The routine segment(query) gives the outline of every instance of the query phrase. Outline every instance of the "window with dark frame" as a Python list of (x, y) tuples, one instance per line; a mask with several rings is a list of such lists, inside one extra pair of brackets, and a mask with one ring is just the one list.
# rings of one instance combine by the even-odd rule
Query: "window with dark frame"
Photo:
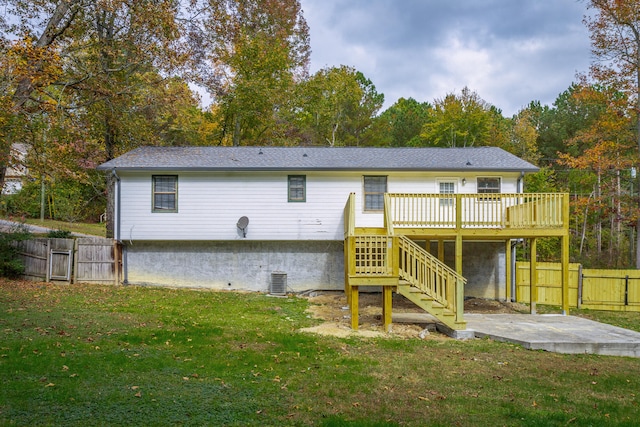
[(482, 194), (483, 193), (501, 193), (500, 178), (498, 177), (477, 177), (477, 192)]
[(387, 176), (364, 176), (364, 211), (382, 211), (384, 208), (384, 195), (387, 191)]
[(306, 202), (306, 175), (288, 175), (288, 202)]
[(152, 178), (152, 193), (153, 201), (152, 212), (177, 212), (177, 189), (178, 177), (175, 175), (154, 175)]

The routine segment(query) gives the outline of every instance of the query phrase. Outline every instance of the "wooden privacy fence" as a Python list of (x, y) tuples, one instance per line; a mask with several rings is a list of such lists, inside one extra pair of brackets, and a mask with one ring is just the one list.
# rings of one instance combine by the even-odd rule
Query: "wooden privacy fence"
[(119, 284), (117, 247), (114, 240), (101, 238), (82, 238), (72, 239), (50, 238), (37, 238), (18, 242), (16, 248), (22, 259), (25, 267), (23, 278), (35, 281), (51, 281), (73, 283)]
[[(616, 311), (640, 311), (640, 270), (584, 269), (578, 264), (569, 264), (569, 302), (571, 307)], [(561, 264), (540, 262), (537, 264), (538, 282), (538, 304), (561, 305)], [(516, 301), (530, 303), (530, 264), (526, 262), (516, 262)]]

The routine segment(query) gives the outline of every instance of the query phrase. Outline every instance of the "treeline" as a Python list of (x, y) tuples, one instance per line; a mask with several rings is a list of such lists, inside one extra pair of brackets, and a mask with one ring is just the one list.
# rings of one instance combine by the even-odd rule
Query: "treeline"
[[(94, 170), (97, 165), (141, 145), (286, 145), (363, 146), (499, 146), (543, 168), (540, 173), (527, 179), (527, 191), (568, 191), (572, 198), (572, 258), (591, 266), (625, 266), (637, 264), (638, 178), (638, 89), (634, 79), (640, 72), (638, 40), (633, 37), (640, 29), (637, 1), (588, 1), (593, 11), (585, 21), (591, 31), (595, 57), (617, 61), (595, 62), (592, 70), (580, 77), (549, 106), (533, 101), (512, 117), (504, 117), (499, 108), (489, 104), (470, 88), (426, 102), (403, 98), (382, 112), (384, 97), (367, 77), (351, 66), (330, 66), (310, 75), (308, 71), (310, 49), (308, 28), (298, 0), (142, 0), (133, 2), (122, 0), (6, 0), (0, 20), (0, 179), (3, 183), (6, 168), (19, 161), (29, 169), (29, 178), (20, 194), (0, 199), (4, 214), (38, 216), (43, 205), (47, 217), (70, 221), (99, 219), (106, 209), (105, 177)], [(213, 100), (211, 107), (202, 110), (196, 86), (207, 92)], [(555, 241), (541, 244), (542, 257), (553, 258), (557, 252)], [(11, 149), (13, 143), (25, 144), (27, 157), (13, 156)], [(45, 205), (40, 201), (44, 187)]]

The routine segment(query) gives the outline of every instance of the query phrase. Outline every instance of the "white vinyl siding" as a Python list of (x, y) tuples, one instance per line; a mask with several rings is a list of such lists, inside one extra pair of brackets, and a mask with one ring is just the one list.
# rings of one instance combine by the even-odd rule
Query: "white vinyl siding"
[[(276, 172), (235, 172), (231, 173), (193, 172), (166, 173), (120, 172), (121, 184), (119, 234), (120, 239), (134, 242), (138, 240), (271, 240), (333, 240), (342, 241), (344, 237), (344, 208), (350, 193), (356, 193), (356, 223), (358, 227), (383, 227), (383, 212), (364, 212), (363, 172), (317, 172), (299, 171), (298, 173)], [(172, 175), (179, 175), (179, 211), (156, 214), (150, 211), (152, 204), (152, 175)], [(438, 177), (434, 174), (402, 172), (389, 174), (387, 178), (387, 191), (395, 193), (439, 193)], [(306, 203), (289, 203), (288, 198), (288, 175), (306, 175)], [(515, 192), (518, 174), (501, 178), (502, 192)], [(244, 238), (236, 223), (243, 216), (248, 216), (249, 222)], [(468, 183), (462, 189), (466, 192), (475, 192), (473, 186)], [(476, 176), (467, 175), (468, 182), (475, 182)]]

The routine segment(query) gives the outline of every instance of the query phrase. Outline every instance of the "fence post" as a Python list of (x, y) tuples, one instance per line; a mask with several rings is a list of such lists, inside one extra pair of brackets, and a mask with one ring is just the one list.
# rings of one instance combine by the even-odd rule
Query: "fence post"
[(538, 292), (537, 283), (538, 279), (537, 274), (537, 238), (530, 238), (530, 314), (537, 314), (536, 308), (538, 297)]
[(46, 255), (45, 253), (46, 261), (45, 282), (49, 282), (50, 280), (50, 273), (51, 253), (51, 239), (47, 239), (46, 246)]
[(628, 300), (629, 282), (629, 277), (627, 274), (625, 277), (625, 286), (624, 305), (627, 306), (628, 306)]
[(582, 304), (583, 292), (583, 275), (582, 266), (581, 263), (578, 267), (578, 295), (577, 308), (580, 309)]
[(71, 283), (77, 283), (78, 269), (79, 247), (78, 240), (80, 239), (75, 239), (74, 241), (73, 258), (73, 270), (71, 276)]

